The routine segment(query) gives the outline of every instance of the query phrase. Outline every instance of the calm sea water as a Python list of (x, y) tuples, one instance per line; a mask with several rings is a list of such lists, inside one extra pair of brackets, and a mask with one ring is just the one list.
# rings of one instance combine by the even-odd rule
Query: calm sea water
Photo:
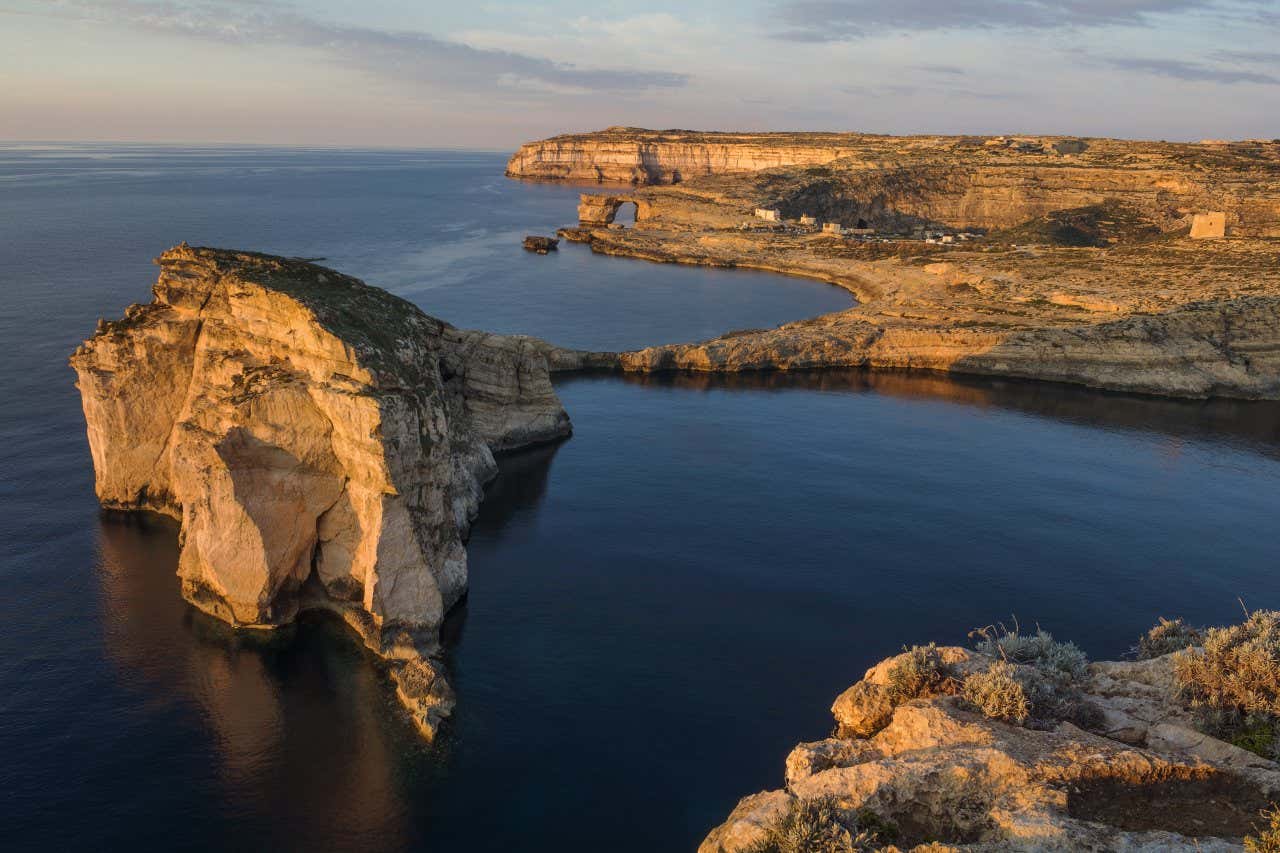
[(241, 638), (191, 612), (178, 595), (175, 530), (162, 520), (102, 516), (93, 500), (91, 467), (67, 355), (101, 317), (148, 298), (153, 256), (178, 240), (320, 257), (460, 325), (538, 334), (565, 345), (608, 348), (690, 339), (822, 313), (850, 304), (844, 293), (824, 285), (749, 273), (689, 269), (594, 257), (575, 245), (543, 259), (521, 252), (518, 238), (572, 221), (576, 189), (505, 182), (497, 154), (0, 147), (0, 503), (0, 822), (5, 850), (691, 850), (741, 795), (779, 784), (788, 748), (828, 732), (830, 701), (871, 663), (910, 641), (962, 641), (968, 629), (1012, 616), (1074, 639), (1096, 657), (1120, 655), (1159, 614), (1210, 622), (1234, 619), (1239, 595), (1252, 607), (1280, 607), (1275, 520), (1280, 512), (1280, 408), (1273, 404), (1168, 402), (1043, 385), (848, 373), (766, 377), (570, 378), (558, 386), (577, 428), (569, 442), (505, 458), (470, 540), (472, 594), (445, 628), (459, 710), (436, 746), (421, 745), (400, 716), (374, 666), (340, 627), (318, 617), (268, 643)]

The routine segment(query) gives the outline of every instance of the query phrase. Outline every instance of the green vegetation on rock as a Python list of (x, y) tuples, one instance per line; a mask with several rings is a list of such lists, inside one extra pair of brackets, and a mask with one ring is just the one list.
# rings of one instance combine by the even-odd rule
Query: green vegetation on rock
[(1190, 705), (1199, 712), (1202, 726), (1207, 732), (1272, 760), (1280, 758), (1280, 611), (1255, 611), (1242, 624), (1208, 629), (1204, 634), (1202, 648), (1189, 648), (1179, 653), (1175, 660), (1175, 676)]
[(868, 809), (850, 813), (842, 810), (835, 798), (826, 797), (806, 800), (793, 800), (785, 814), (766, 830), (766, 838), (749, 849), (749, 853), (870, 853), (893, 841), (897, 835), (896, 828)]

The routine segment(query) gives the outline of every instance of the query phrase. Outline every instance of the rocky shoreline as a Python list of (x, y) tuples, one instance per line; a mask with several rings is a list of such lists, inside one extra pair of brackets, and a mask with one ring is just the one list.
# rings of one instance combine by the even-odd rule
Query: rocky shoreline
[[(734, 332), (709, 341), (649, 348), (595, 359), (595, 364), (625, 371), (760, 371), (857, 367), (908, 369), (1040, 379), (1124, 392), (1184, 397), (1280, 398), (1280, 142), (1181, 144), (1067, 138), (883, 137), (855, 134), (705, 134), (615, 128), (530, 144), (514, 157), (507, 173), (513, 177), (577, 179), (595, 168), (602, 183), (624, 177), (599, 164), (634, 154), (646, 171), (628, 179), (635, 189), (583, 194), (578, 225), (559, 234), (601, 253), (662, 262), (756, 269), (822, 280), (851, 291), (859, 303), (847, 310), (771, 329)], [(636, 226), (622, 229), (612, 222), (621, 204), (637, 205)], [(807, 158), (814, 144), (825, 153), (820, 163)]]

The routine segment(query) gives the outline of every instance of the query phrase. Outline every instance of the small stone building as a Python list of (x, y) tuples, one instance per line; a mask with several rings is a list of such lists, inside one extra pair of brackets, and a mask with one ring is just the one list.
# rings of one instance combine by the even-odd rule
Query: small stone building
[(1219, 239), (1225, 237), (1226, 223), (1226, 212), (1209, 212), (1193, 215), (1190, 235), (1191, 239)]
[(822, 227), (823, 233), (826, 233), (839, 235), (843, 233), (843, 226), (838, 223), (825, 223)]
[(802, 215), (799, 220), (800, 224), (803, 226), (817, 226), (817, 221), (816, 217), (808, 215)]
[(755, 210), (755, 216), (760, 219), (768, 221), (777, 222), (782, 221), (782, 216), (780, 210), (774, 209), (767, 209), (759, 208)]

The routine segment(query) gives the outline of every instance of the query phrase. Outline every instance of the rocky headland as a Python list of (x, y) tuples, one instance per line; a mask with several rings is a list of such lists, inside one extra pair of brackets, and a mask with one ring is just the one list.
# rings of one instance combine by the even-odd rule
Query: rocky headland
[[(1175, 396), (1280, 398), (1280, 141), (1190, 144), (1054, 137), (890, 137), (855, 134), (717, 134), (613, 128), (526, 145), (510, 162), (509, 176), (542, 179), (625, 181), (633, 187), (582, 195), (578, 227), (560, 232), (598, 252), (668, 262), (760, 269), (823, 280), (849, 290), (859, 303), (845, 311), (769, 329), (735, 331), (713, 340), (616, 354), (607, 364), (623, 371), (797, 370), (830, 367), (904, 368), (1044, 379), (1113, 390)], [(622, 229), (612, 223), (620, 206), (636, 204), (636, 226)]]
[[(1088, 663), (1080, 649), (1044, 634), (1020, 635), (1015, 632), (971, 647), (915, 647), (879, 663), (833, 702), (834, 730), (828, 739), (798, 745), (785, 760), (785, 787), (745, 797), (700, 846), (699, 853), (783, 853), (855, 851), (1236, 851), (1244, 837), (1266, 832), (1267, 812), (1280, 797), (1280, 765), (1275, 764), (1274, 716), (1262, 723), (1265, 738), (1235, 735), (1254, 752), (1204, 732), (1209, 687), (1223, 714), (1232, 672), (1215, 671), (1224, 635), (1209, 635), (1210, 649), (1190, 648), (1131, 661)], [(1255, 614), (1246, 625), (1218, 631), (1249, 634), (1244, 646), (1260, 639), (1274, 652), (1276, 614)], [(1270, 707), (1277, 683), (1274, 660), (1269, 677), (1247, 676), (1255, 701)], [(1152, 636), (1182, 624), (1165, 622)]]
[(100, 502), (109, 509), (155, 511), (181, 520), (180, 576), (184, 596), (199, 609), (240, 628), (271, 628), (287, 624), (304, 608), (337, 612), (387, 664), (399, 695), (423, 733), (431, 735), (454, 701), (437, 660), (439, 625), (468, 588), (464, 537), (495, 467), (493, 453), (568, 436), (571, 424), (550, 383), (546, 345), (532, 339), (456, 329), (389, 293), (306, 261), (182, 245), (163, 253), (152, 303), (130, 306), (122, 320), (103, 323), (70, 359), (78, 377)]

